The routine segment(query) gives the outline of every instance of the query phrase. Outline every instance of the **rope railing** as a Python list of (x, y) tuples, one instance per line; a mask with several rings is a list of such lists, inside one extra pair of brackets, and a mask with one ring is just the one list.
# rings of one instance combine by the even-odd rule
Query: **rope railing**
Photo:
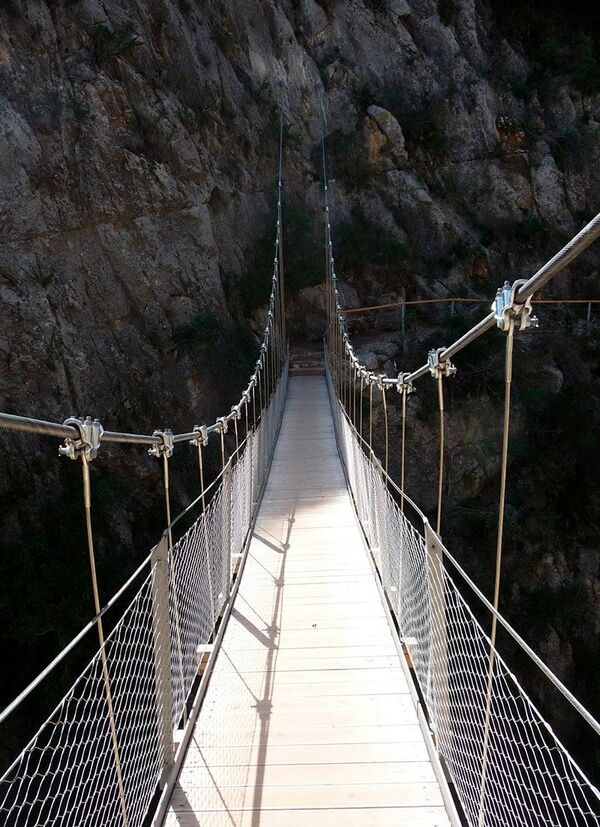
[[(322, 150), (325, 231), (327, 328), (325, 337), (326, 371), (338, 445), (358, 516), (390, 608), (395, 617), (419, 687), (437, 749), (455, 789), (467, 823), (472, 827), (505, 827), (509, 825), (600, 825), (600, 794), (547, 723), (508, 666), (496, 646), (497, 627), (502, 627), (553, 688), (569, 702), (597, 737), (600, 725), (498, 612), (509, 447), (511, 386), (514, 334), (538, 323), (532, 316), (532, 296), (600, 236), (600, 214), (530, 278), (500, 287), (490, 313), (451, 345), (429, 351), (427, 365), (394, 377), (368, 370), (355, 355), (347, 329), (348, 312), (342, 308), (334, 257), (325, 146), (325, 116), (323, 111)], [(456, 370), (450, 359), (495, 326), (506, 334), (504, 411), (495, 576), (493, 601), (488, 601), (444, 546), (441, 537), (444, 486), (445, 434), (444, 383)], [(436, 381), (439, 417), (436, 531), (405, 491), (405, 452), (407, 400), (415, 381), (428, 373)], [(401, 394), (400, 447), (400, 485), (389, 476), (389, 439), (387, 391), (392, 386)], [(454, 580), (458, 575), (488, 616), (490, 632), (485, 630)], [(377, 400), (383, 414), (383, 458), (375, 455), (373, 409)]]
[[(232, 605), (283, 414), (288, 379), (288, 350), (285, 326), (282, 217), (284, 114), (281, 104), (279, 119), (279, 149), (276, 226), (271, 291), (256, 366), (239, 402), (211, 425), (195, 426), (191, 432), (175, 434), (166, 428), (147, 435), (106, 431), (98, 420), (70, 418), (60, 423), (0, 413), (0, 430), (60, 438), (59, 454), (81, 462), (84, 510), (95, 616), (0, 715), (2, 726), (95, 628), (99, 648), (65, 696), (0, 778), (0, 823), (26, 827), (57, 825), (100, 827), (110, 824), (138, 827), (145, 823), (151, 806), (162, 790), (162, 802), (174, 784), (178, 767), (191, 733), (195, 714)], [(92, 522), (90, 466), (104, 443), (143, 445), (161, 461), (166, 527), (159, 543), (112, 598), (102, 606), (98, 587)], [(171, 512), (170, 463), (176, 444), (188, 443), (197, 451), (200, 495), (173, 519)], [(213, 433), (220, 439), (221, 470), (211, 482), (206, 479), (204, 451)], [(172, 529), (185, 518), (187, 524), (195, 511), (198, 516), (177, 540)], [(119, 617), (112, 618), (116, 604), (134, 591), (134, 596)], [(230, 453), (224, 434), (232, 430), (234, 446)]]

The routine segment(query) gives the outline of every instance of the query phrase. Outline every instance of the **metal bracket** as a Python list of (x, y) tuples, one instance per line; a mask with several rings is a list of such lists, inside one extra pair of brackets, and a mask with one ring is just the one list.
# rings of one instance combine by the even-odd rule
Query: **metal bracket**
[(218, 417), (216, 420), (218, 427), (219, 432), (223, 434), (227, 433), (228, 429), (228, 422), (227, 417)]
[(158, 458), (165, 456), (168, 458), (172, 457), (174, 445), (174, 436), (171, 429), (163, 431), (157, 430), (153, 431), (153, 436), (160, 437), (162, 441), (160, 444), (153, 445), (148, 452), (151, 456)]
[(519, 304), (515, 302), (516, 293), (521, 286), (526, 283), (526, 279), (518, 279), (511, 286), (507, 280), (502, 288), (498, 288), (494, 302), (491, 307), (495, 317), (497, 327), (506, 333), (509, 329), (511, 320), (518, 324), (517, 329), (521, 331), (531, 327), (538, 327), (539, 323), (537, 317), (532, 316), (531, 296), (523, 303)]
[(191, 444), (197, 447), (204, 447), (208, 445), (209, 439), (206, 424), (201, 426), (194, 426), (193, 433), (198, 435), (191, 440)]
[(438, 379), (440, 376), (447, 377), (454, 375), (457, 369), (450, 361), (450, 359), (440, 360), (440, 354), (446, 349), (442, 347), (440, 348), (430, 350), (428, 354), (428, 366), (430, 373), (434, 379)]
[(104, 431), (103, 427), (97, 419), (92, 420), (91, 417), (82, 418), (70, 417), (62, 424), (76, 428), (79, 432), (79, 438), (65, 438), (64, 444), (60, 446), (58, 450), (59, 456), (65, 456), (74, 461), (83, 455), (88, 463), (96, 458)]
[(242, 416), (241, 409), (241, 403), (237, 405), (233, 405), (231, 408), (231, 412), (234, 416), (234, 419), (239, 420), (240, 420)]
[(400, 372), (398, 375), (396, 388), (399, 394), (405, 392), (407, 395), (414, 392), (414, 387), (411, 379), (409, 378), (411, 374), (407, 372)]

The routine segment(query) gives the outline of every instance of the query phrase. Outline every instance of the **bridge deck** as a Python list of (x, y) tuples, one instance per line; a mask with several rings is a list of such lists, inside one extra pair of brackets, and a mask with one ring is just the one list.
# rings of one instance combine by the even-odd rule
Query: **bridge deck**
[(337, 451), (325, 382), (320, 376), (292, 377), (281, 434), (233, 612), (165, 823), (170, 827), (244, 825), (291, 827), (310, 825), (428, 825), (446, 826), (448, 819), (406, 681), (354, 515)]

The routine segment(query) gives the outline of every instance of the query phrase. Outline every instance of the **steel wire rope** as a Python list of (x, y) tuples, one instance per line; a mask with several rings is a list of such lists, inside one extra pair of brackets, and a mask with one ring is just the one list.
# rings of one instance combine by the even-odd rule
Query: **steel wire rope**
[(438, 478), (437, 505), (436, 531), (439, 536), (441, 533), (442, 504), (443, 490), (444, 471), (445, 435), (444, 399), (443, 382), (443, 375), (440, 370), (437, 377), (437, 390), (439, 418), (439, 455)]
[(102, 619), (97, 576), (91, 512), (91, 487), (89, 465), (85, 450), (81, 450), (83, 495), (89, 565), (92, 583), (93, 598), (97, 629), (102, 676), (106, 699), (112, 750), (114, 758), (120, 808), (125, 827), (129, 826), (129, 818), (124, 785), (120, 749), (116, 726), (114, 708), (108, 664), (103, 623)]
[(386, 394), (386, 388), (382, 383), (381, 388), (384, 417), (385, 448), (385, 462), (384, 464), (386, 476), (388, 475), (388, 466), (389, 444), (388, 417), (387, 403)]
[[(401, 442), (400, 465), (400, 488), (403, 493), (405, 489), (405, 455), (406, 433), (406, 419), (407, 403), (408, 387), (403, 384), (401, 391)], [(404, 496), (400, 498), (400, 504), (401, 512), (404, 512)]]
[[(500, 484), (495, 567), (493, 601), (494, 610), (498, 612), (500, 591), (505, 511), (510, 429), (511, 389), (513, 365), (514, 337), (514, 328), (515, 320), (511, 317), (508, 323), (505, 350), (505, 385)], [(482, 749), (482, 763), (478, 823), (478, 827), (483, 827), (485, 818), (484, 809), (486, 793), (488, 757), (493, 680), (495, 664), (497, 625), (496, 614), (493, 614), (490, 637), (490, 649), (486, 683), (484, 729)]]

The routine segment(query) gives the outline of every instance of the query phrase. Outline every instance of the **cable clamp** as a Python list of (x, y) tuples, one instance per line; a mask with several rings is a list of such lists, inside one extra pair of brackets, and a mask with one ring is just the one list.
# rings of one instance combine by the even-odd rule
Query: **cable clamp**
[(236, 420), (240, 420), (242, 416), (241, 407), (241, 403), (231, 407), (231, 412)]
[(227, 417), (218, 417), (216, 421), (218, 431), (223, 434), (226, 434), (228, 430), (228, 421)]
[(89, 416), (85, 418), (71, 417), (65, 420), (63, 424), (77, 429), (80, 437), (76, 438), (66, 437), (63, 445), (59, 446), (58, 452), (60, 456), (64, 456), (75, 461), (83, 455), (88, 463), (96, 458), (104, 431), (103, 427), (97, 419), (92, 420)]
[(209, 437), (206, 425), (202, 425), (200, 426), (194, 426), (193, 433), (198, 435), (191, 440), (191, 444), (198, 448), (207, 446), (209, 441)]
[(450, 361), (449, 359), (440, 360), (440, 355), (446, 349), (440, 346), (440, 348), (430, 350), (428, 354), (428, 366), (430, 373), (434, 379), (438, 379), (440, 376), (447, 377), (454, 375), (457, 369)]
[(410, 378), (410, 373), (406, 372), (400, 372), (398, 375), (396, 388), (399, 393), (405, 393), (408, 395), (414, 391), (414, 387), (411, 379)]
[(518, 330), (522, 331), (530, 327), (539, 327), (538, 317), (532, 316), (531, 296), (523, 303), (518, 304), (515, 300), (518, 289), (527, 282), (524, 278), (514, 281), (512, 287), (507, 280), (502, 287), (498, 288), (495, 299), (491, 307), (495, 317), (497, 327), (506, 333), (509, 329), (511, 320), (515, 321)]
[(153, 436), (161, 438), (161, 442), (152, 446), (148, 451), (149, 455), (159, 458), (165, 457), (169, 458), (173, 455), (174, 441), (174, 436), (172, 430), (168, 429), (163, 431), (157, 430), (153, 431)]
[(375, 384), (379, 390), (383, 392), (383, 382), (384, 374), (373, 374), (373, 379)]

